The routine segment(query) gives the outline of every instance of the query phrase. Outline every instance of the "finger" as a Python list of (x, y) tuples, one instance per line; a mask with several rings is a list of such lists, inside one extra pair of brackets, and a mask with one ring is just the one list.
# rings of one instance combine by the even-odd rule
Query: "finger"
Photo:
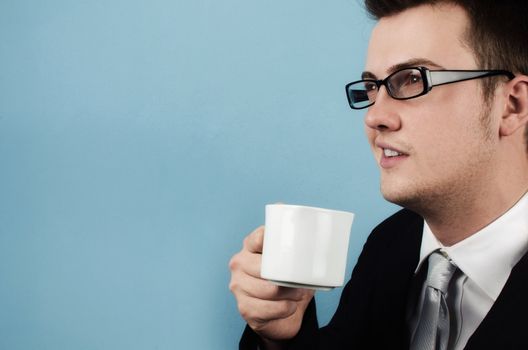
[(238, 299), (238, 305), (239, 311), (243, 318), (249, 323), (263, 323), (279, 319), (284, 319), (294, 314), (297, 309), (297, 303), (292, 301), (285, 300), (277, 301), (271, 301), (248, 297)]
[(262, 249), (264, 236), (264, 226), (260, 226), (244, 239), (244, 248), (250, 252), (253, 253), (262, 253)]
[(241, 262), (241, 269), (246, 273), (256, 278), (261, 278), (261, 271), (262, 255), (255, 253), (245, 252), (240, 256)]
[(262, 299), (271, 300), (276, 300), (285, 299), (299, 301), (302, 297), (302, 289), (290, 288), (278, 286), (267, 280), (261, 278), (260, 272), (261, 260), (261, 255), (245, 252), (241, 252), (233, 257), (230, 263), (230, 267), (232, 274), (230, 285), (230, 290), (237, 289), (248, 295)]
[(269, 281), (247, 275), (241, 274), (235, 283), (239, 283), (241, 292), (247, 295), (258, 299), (271, 301), (288, 300), (297, 302), (302, 300), (306, 293), (306, 291), (302, 289), (284, 287), (276, 285)]
[(236, 271), (240, 271), (246, 274), (248, 274), (256, 278), (260, 278), (260, 274), (261, 266), (262, 255), (257, 253), (251, 253), (245, 248), (239, 252), (232, 257), (229, 263), (229, 267), (232, 273), (235, 273)]

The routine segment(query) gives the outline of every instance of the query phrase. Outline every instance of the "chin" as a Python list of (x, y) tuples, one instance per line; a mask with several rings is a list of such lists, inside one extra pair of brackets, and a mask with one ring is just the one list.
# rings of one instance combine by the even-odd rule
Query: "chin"
[(405, 185), (401, 184), (391, 186), (383, 185), (381, 187), (381, 192), (384, 199), (392, 203), (419, 213), (431, 204), (430, 198), (433, 198), (432, 194), (417, 187), (409, 184)]
[(382, 191), (382, 195), (384, 199), (391, 203), (396, 204), (403, 207), (407, 207), (407, 204), (410, 202), (408, 197), (403, 195), (399, 193), (397, 193)]
[(388, 201), (392, 203), (398, 204), (403, 201), (405, 201), (410, 197), (414, 197), (413, 192), (417, 191), (416, 186), (416, 182), (412, 181), (404, 181), (400, 178), (392, 177), (384, 177), (382, 176), (380, 184), (380, 190), (383, 197)]
[(450, 198), (452, 198), (452, 193), (448, 190), (429, 187), (421, 187), (409, 184), (407, 186), (401, 185), (389, 188), (386, 186), (381, 189), (383, 197), (388, 201), (402, 207), (413, 211), (422, 216), (432, 215), (440, 210), (445, 210), (451, 206)]

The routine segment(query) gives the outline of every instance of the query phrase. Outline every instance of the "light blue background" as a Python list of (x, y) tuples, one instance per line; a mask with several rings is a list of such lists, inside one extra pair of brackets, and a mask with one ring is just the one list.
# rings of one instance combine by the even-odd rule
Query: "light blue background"
[[(362, 113), (348, 109), (343, 85), (359, 77), (372, 22), (368, 20), (359, 0), (314, 1), (180, 0), (108, 0), (72, 1), (1, 0), (0, 13), (0, 349), (235, 349), (244, 324), (229, 289), (228, 259), (240, 248), (243, 237), (264, 221), (264, 204), (278, 201), (355, 211), (347, 275), (351, 270), (369, 230), (397, 208), (384, 202), (378, 191), (378, 173), (363, 134)], [(317, 294), (321, 324), (326, 323), (334, 312), (341, 290)]]

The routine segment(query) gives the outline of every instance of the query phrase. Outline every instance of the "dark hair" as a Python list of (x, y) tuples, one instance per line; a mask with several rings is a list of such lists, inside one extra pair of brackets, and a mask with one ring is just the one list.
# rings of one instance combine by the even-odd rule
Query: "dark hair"
[[(420, 5), (450, 4), (457, 5), (464, 9), (468, 16), (470, 23), (464, 39), (473, 50), (475, 58), (480, 69), (503, 69), (511, 71), (515, 74), (528, 74), (528, 1), (510, 0), (365, 0), (365, 6), (370, 15), (376, 19), (390, 16)], [(493, 95), (498, 79), (482, 79), (484, 97), (488, 100)], [(528, 125), (525, 129), (525, 139), (528, 146)]]

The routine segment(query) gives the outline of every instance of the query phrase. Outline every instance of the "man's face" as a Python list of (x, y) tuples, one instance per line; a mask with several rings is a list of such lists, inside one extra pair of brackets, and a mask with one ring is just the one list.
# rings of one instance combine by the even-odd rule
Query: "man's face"
[[(426, 95), (410, 100), (395, 100), (389, 97), (384, 87), (380, 89), (375, 104), (368, 109), (365, 119), (366, 131), (372, 150), (381, 170), (381, 191), (387, 200), (419, 211), (431, 210), (441, 205), (450, 205), (450, 199), (473, 195), (489, 178), (489, 172), (495, 152), (498, 132), (497, 111), (497, 107), (484, 103), (479, 79), (435, 87)], [(425, 6), (413, 8), (391, 17), (382, 18), (373, 30), (367, 56), (366, 72), (372, 73), (378, 79), (383, 79), (394, 71), (396, 65), (425, 66), (431, 69), (479, 69), (471, 50), (463, 40), (469, 21), (463, 9), (451, 5)], [(396, 151), (400, 155), (392, 156), (390, 150)]]

